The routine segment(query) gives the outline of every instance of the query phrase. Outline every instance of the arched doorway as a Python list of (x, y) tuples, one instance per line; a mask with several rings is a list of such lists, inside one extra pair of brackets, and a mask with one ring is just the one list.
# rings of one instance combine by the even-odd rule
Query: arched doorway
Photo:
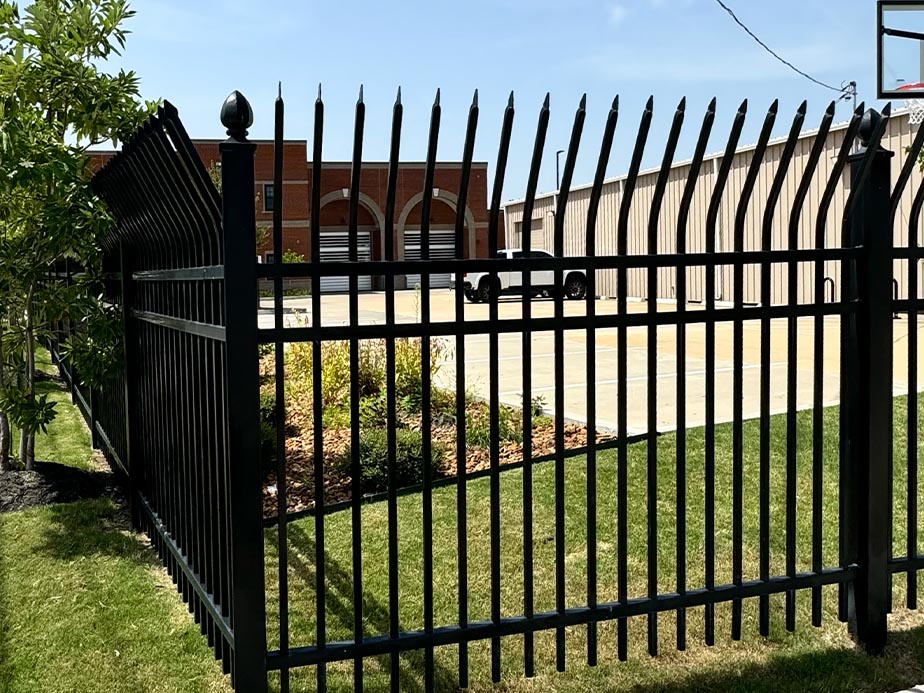
[[(342, 191), (336, 191), (322, 197), (320, 207), (320, 261), (348, 261), (351, 230), (349, 224), (349, 201)], [(368, 261), (380, 255), (378, 247), (381, 243), (382, 213), (371, 199), (361, 194), (356, 230), (357, 256), (358, 261)], [(321, 293), (347, 292), (349, 288), (349, 277), (321, 277)], [(360, 275), (357, 283), (359, 291), (370, 291), (373, 287), (372, 276)]]
[[(446, 191), (435, 192), (431, 205), (429, 235), (429, 259), (433, 260), (454, 259), (456, 251), (455, 225), (456, 221), (457, 197), (453, 194)], [(399, 241), (403, 246), (405, 260), (418, 260), (422, 258), (421, 245), (421, 233), (423, 193), (417, 193), (405, 206), (399, 219)], [(470, 210), (466, 207), (464, 233), (467, 242), (464, 246), (464, 257), (470, 257), (474, 251), (472, 246), (474, 223)], [(430, 288), (448, 288), (450, 283), (450, 273), (430, 274)], [(420, 284), (420, 274), (408, 274), (406, 288), (413, 288)]]

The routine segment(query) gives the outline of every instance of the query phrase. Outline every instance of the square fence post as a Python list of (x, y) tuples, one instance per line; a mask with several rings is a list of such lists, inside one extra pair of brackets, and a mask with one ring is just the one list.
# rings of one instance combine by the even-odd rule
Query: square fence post
[(221, 163), (226, 355), (226, 385), (227, 467), (229, 476), (231, 525), (231, 618), (234, 637), (232, 672), (235, 688), (246, 693), (265, 693), (267, 689), (265, 579), (262, 516), (262, 484), (259, 461), (259, 394), (257, 320), (258, 304), (256, 265), (254, 186), (254, 158), (256, 146), (247, 140), (247, 130), (252, 124), (252, 109), (243, 95), (235, 91), (225, 100), (220, 117), (230, 138), (220, 144)]
[(882, 116), (870, 109), (865, 115), (859, 131), (863, 146), (850, 160), (852, 186), (858, 186), (856, 204), (850, 216), (848, 246), (864, 248), (865, 252), (852, 268), (850, 285), (844, 288), (859, 310), (848, 321), (849, 358), (841, 373), (848, 378), (847, 398), (849, 434), (847, 467), (849, 498), (844, 508), (849, 514), (840, 525), (851, 539), (848, 554), (860, 567), (857, 580), (848, 591), (848, 609), (851, 631), (870, 654), (882, 653), (887, 637), (887, 617), (891, 603), (891, 575), (888, 564), (891, 550), (890, 476), (892, 391), (892, 230), (890, 226), (891, 162), (894, 153), (881, 148), (876, 141), (868, 173), (864, 178), (862, 171), (871, 137)]

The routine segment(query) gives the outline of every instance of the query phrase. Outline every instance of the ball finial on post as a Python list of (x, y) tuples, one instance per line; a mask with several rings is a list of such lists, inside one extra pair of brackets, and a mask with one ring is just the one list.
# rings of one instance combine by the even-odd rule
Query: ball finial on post
[(882, 117), (881, 114), (874, 109), (870, 108), (864, 114), (861, 121), (858, 132), (861, 143), (864, 148), (868, 147), (871, 139)]
[(221, 111), (221, 121), (225, 128), (230, 139), (238, 141), (246, 141), (248, 129), (253, 123), (253, 111), (251, 105), (241, 92), (235, 90), (224, 101)]

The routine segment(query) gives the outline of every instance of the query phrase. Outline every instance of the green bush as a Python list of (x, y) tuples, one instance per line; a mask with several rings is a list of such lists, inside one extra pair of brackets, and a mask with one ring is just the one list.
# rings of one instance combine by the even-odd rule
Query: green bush
[[(466, 441), (469, 446), (486, 448), (490, 447), (490, 407), (482, 402), (473, 407), (469, 407), (466, 413)], [(501, 404), (498, 411), (498, 427), (500, 441), (522, 441), (522, 414), (518, 409)]]
[[(388, 431), (383, 428), (370, 428), (361, 431), (359, 445), (362, 488), (364, 492), (385, 491), (388, 487)], [(424, 476), (423, 437), (420, 431), (408, 429), (396, 429), (396, 479), (399, 486), (408, 486), (422, 483)], [(351, 475), (351, 451), (349, 447), (335, 457), (334, 464), (343, 475)], [(430, 466), (433, 471), (437, 473), (444, 451), (442, 445), (434, 442), (431, 448)]]
[[(358, 372), (361, 407), (367, 411), (366, 423), (373, 426), (382, 426), (385, 420), (384, 394), (386, 389), (387, 364), (385, 340), (364, 340), (359, 343)], [(327, 410), (346, 409), (348, 418), (350, 390), (350, 345), (347, 341), (324, 342), (321, 347), (321, 405), (325, 411), (325, 424), (328, 420)], [(406, 412), (419, 413), (422, 399), (424, 371), (421, 353), (421, 339), (405, 339), (395, 341), (395, 392), (400, 408)], [(309, 343), (290, 344), (285, 357), (287, 388), (290, 405), (303, 408), (313, 406), (313, 346)], [(444, 341), (432, 338), (429, 375), (432, 382), (440, 368), (439, 362), (445, 357), (447, 347)], [(454, 410), (454, 393), (432, 387), (432, 406), (435, 411)], [(343, 417), (340, 411), (330, 415), (339, 422)], [(365, 405), (366, 398), (374, 401)], [(371, 418), (380, 413), (381, 419)]]

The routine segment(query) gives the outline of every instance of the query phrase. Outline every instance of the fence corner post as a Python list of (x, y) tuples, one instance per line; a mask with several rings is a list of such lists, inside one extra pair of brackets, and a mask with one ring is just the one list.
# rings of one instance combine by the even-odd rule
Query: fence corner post
[(224, 102), (220, 118), (230, 137), (220, 144), (222, 192), (222, 228), (226, 354), (225, 377), (227, 444), (227, 468), (229, 476), (232, 572), (231, 581), (231, 621), (234, 634), (232, 673), (236, 690), (263, 693), (267, 690), (265, 579), (262, 519), (262, 484), (259, 461), (259, 395), (257, 322), (258, 302), (255, 248), (254, 161), (256, 146), (247, 140), (247, 130), (253, 122), (252, 108), (244, 96), (236, 90)]
[[(847, 467), (852, 498), (848, 508), (855, 538), (855, 556), (859, 572), (856, 582), (848, 592), (850, 630), (869, 653), (878, 655), (884, 649), (887, 637), (887, 615), (891, 606), (891, 574), (889, 568), (891, 548), (891, 489), (890, 466), (892, 439), (892, 257), (893, 240), (890, 226), (891, 160), (894, 154), (870, 139), (883, 116), (871, 109), (865, 113), (860, 129), (862, 148), (850, 158), (852, 186), (860, 185), (856, 192), (856, 205), (851, 213), (849, 245), (865, 249), (851, 274), (849, 292), (859, 311), (850, 317), (848, 338), (854, 363), (841, 373), (851, 378), (856, 385), (847, 389), (850, 422)], [(872, 158), (864, 175), (864, 163), (868, 156)]]

